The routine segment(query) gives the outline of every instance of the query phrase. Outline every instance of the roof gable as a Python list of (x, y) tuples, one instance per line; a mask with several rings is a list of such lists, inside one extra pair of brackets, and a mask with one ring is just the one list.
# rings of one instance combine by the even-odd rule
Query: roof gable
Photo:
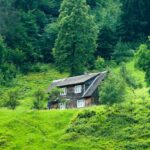
[(92, 96), (92, 95), (98, 87), (102, 81), (103, 81), (107, 74), (106, 70), (105, 72), (100, 73), (94, 80), (89, 87), (84, 93), (82, 97), (88, 97)]
[(47, 91), (49, 92), (52, 88), (57, 87), (63, 87), (67, 86), (74, 85), (82, 84), (91, 79), (98, 76), (104, 72), (100, 72), (98, 73), (93, 73), (77, 76), (71, 77), (63, 79), (58, 80), (54, 80), (50, 86)]

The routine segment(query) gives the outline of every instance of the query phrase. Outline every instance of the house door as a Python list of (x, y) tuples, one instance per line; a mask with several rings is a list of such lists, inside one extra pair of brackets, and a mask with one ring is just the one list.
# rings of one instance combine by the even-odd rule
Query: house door
[(61, 110), (65, 110), (66, 108), (66, 104), (64, 103), (60, 103), (59, 106)]
[(83, 99), (81, 100), (77, 100), (77, 108), (81, 108), (85, 107), (85, 100)]

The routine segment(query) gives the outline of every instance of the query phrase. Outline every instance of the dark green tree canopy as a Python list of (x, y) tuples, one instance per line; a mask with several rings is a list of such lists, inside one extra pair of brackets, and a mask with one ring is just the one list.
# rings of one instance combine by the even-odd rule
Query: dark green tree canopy
[(56, 61), (56, 65), (57, 65), (60, 71), (68, 70), (71, 74), (71, 75), (82, 74), (84, 71), (85, 65), (86, 67), (93, 57), (94, 52), (96, 48), (97, 30), (95, 22), (94, 24), (94, 19), (89, 13), (89, 8), (87, 5), (85, 0), (73, 0), (67, 1), (69, 0), (64, 0), (61, 7), (60, 11), (59, 22), (59, 31), (54, 50), (54, 56)]

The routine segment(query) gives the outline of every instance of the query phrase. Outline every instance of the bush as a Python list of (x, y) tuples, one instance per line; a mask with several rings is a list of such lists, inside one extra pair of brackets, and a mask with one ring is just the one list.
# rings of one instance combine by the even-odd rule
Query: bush
[(136, 66), (140, 69), (144, 71), (145, 71), (146, 75), (145, 73), (145, 76), (148, 86), (150, 86), (150, 48), (149, 50), (148, 45), (144, 44), (142, 44), (139, 48), (139, 49), (136, 55), (137, 57)]
[(10, 80), (11, 81), (16, 77), (17, 71), (15, 65), (13, 64), (4, 63), (1, 67), (0, 65), (0, 84), (6, 85), (10, 84)]
[(96, 112), (92, 110), (86, 110), (78, 114), (77, 118), (90, 118), (96, 115)]
[(99, 56), (95, 62), (95, 69), (101, 71), (103, 71), (105, 68), (106, 67), (104, 58), (100, 57)]
[(100, 91), (100, 101), (104, 104), (111, 104), (124, 101), (125, 100), (126, 90), (126, 85), (124, 81), (119, 75), (115, 74), (109, 74), (108, 78), (107, 78), (101, 86)]
[(46, 64), (37, 63), (37, 64), (32, 65), (30, 69), (28, 69), (32, 72), (45, 72), (49, 70), (49, 66)]
[(18, 97), (18, 92), (16, 91), (10, 91), (8, 94), (8, 99), (5, 104), (5, 106), (9, 108), (14, 110), (15, 109), (18, 104), (19, 106)]
[(130, 58), (134, 56), (134, 50), (130, 48), (130, 44), (128, 43), (118, 42), (115, 48), (113, 55), (113, 60), (114, 58), (117, 63), (124, 62), (128, 61)]
[(40, 90), (37, 90), (34, 94), (35, 99), (34, 99), (33, 103), (33, 107), (34, 109), (38, 109), (39, 110), (43, 108), (44, 104), (45, 95), (44, 91), (43, 91), (39, 89)]
[(53, 101), (59, 98), (57, 97), (61, 97), (60, 96), (61, 89), (57, 88), (53, 88), (49, 93), (49, 101)]
[(120, 68), (120, 75), (121, 75), (123, 79), (130, 88), (132, 91), (136, 99), (136, 95), (134, 90), (138, 88), (142, 87), (141, 83), (139, 82), (138, 81), (132, 74), (128, 69), (127, 71), (126, 65), (123, 63)]

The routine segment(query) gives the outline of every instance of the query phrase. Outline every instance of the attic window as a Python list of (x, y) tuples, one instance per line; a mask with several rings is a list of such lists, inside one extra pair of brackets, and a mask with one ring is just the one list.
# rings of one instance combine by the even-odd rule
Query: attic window
[(81, 93), (82, 89), (82, 86), (80, 85), (78, 85), (74, 87), (74, 91), (77, 95), (77, 93)]
[(62, 96), (67, 95), (67, 88), (61, 88), (60, 96), (61, 95)]

